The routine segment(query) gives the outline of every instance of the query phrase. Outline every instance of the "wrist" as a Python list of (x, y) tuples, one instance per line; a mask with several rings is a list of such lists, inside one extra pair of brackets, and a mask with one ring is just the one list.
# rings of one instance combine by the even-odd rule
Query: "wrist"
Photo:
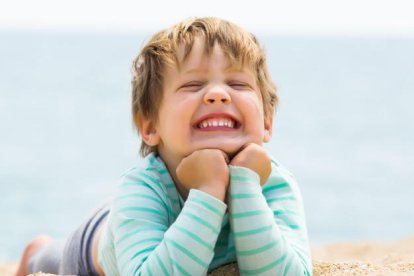
[(230, 167), (229, 165), (231, 177), (229, 178), (232, 180), (234, 180), (240, 177), (240, 176), (244, 176), (248, 181), (246, 182), (252, 183), (256, 183), (260, 185), (260, 181), (261, 179), (259, 174), (254, 170), (250, 168), (241, 166), (235, 166), (231, 165)]
[(197, 189), (206, 193), (218, 199), (219, 200), (224, 202), (226, 193), (226, 189), (224, 185), (203, 185), (197, 188)]

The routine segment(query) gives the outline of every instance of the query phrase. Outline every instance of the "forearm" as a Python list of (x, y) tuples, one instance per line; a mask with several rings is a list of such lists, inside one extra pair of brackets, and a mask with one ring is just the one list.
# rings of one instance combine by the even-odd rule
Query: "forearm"
[[(153, 240), (152, 244), (146, 244), (142, 242), (142, 237), (138, 234), (136, 238), (135, 246), (119, 258), (122, 275), (142, 275), (202, 275), (206, 274), (210, 263), (214, 255), (214, 247), (221, 228), (222, 219), (226, 209), (226, 205), (220, 201), (205, 193), (197, 190), (191, 190), (189, 195), (181, 212), (173, 224), (163, 233), (161, 230)], [(154, 230), (158, 227), (154, 226)]]
[[(244, 275), (256, 274), (275, 275), (302, 275), (310, 272), (310, 268), (308, 263), (309, 253), (307, 247), (307, 241), (302, 239), (307, 234), (301, 232), (307, 229), (290, 229), (288, 224), (281, 223), (275, 218), (277, 211), (270, 208), (262, 192), (262, 188), (259, 182), (260, 180), (257, 174), (250, 170), (238, 167), (231, 167), (231, 177), (230, 192), (228, 196), (230, 218), (233, 234), (234, 232), (236, 251), (240, 273)], [(272, 189), (277, 190), (278, 186), (274, 185)], [(284, 200), (283, 198), (275, 199), (273, 200)]]

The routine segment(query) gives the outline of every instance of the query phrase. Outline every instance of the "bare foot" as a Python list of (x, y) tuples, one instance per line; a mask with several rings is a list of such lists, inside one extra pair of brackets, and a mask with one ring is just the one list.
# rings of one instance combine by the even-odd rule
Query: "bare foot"
[(29, 274), (28, 270), (27, 272), (28, 267), (27, 267), (31, 256), (39, 250), (39, 249), (53, 240), (51, 237), (47, 236), (37, 236), (37, 237), (30, 241), (28, 245), (26, 247), (24, 251), (17, 271), (15, 275), (18, 276), (25, 276)]

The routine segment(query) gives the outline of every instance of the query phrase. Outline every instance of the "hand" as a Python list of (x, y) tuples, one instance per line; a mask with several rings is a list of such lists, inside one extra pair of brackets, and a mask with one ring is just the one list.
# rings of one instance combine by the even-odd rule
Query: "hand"
[(249, 143), (244, 146), (236, 155), (231, 161), (230, 165), (243, 167), (248, 168), (252, 170), (258, 174), (260, 178), (260, 184), (263, 185), (266, 183), (271, 172), (271, 159), (270, 157), (261, 146), (253, 143)]
[(189, 190), (193, 188), (201, 190), (223, 201), (224, 201), (227, 188), (229, 184), (228, 156), (222, 151), (217, 149), (203, 149), (195, 151), (188, 156), (182, 159), (176, 169), (176, 174), (179, 181), (180, 188), (185, 190), (188, 194)]

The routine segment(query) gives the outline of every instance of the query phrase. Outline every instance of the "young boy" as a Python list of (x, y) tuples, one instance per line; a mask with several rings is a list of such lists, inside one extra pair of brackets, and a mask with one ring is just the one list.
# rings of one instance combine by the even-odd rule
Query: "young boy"
[(117, 194), (111, 204), (99, 210), (71, 236), (64, 248), (48, 237), (39, 237), (31, 242), (24, 253), (18, 275), (39, 270), (52, 273), (91, 275), (202, 275), (222, 265), (237, 261), (241, 275), (310, 275), (312, 271), (302, 200), (296, 183), (291, 174), (268, 155), (261, 145), (270, 139), (272, 132), (272, 118), (277, 102), (276, 89), (268, 73), (264, 52), (253, 35), (229, 22), (215, 18), (197, 18), (184, 21), (158, 33), (148, 42), (134, 62), (133, 72), (132, 111), (135, 124), (142, 139), (141, 152), (145, 159), (145, 165), (133, 168), (125, 173)]

